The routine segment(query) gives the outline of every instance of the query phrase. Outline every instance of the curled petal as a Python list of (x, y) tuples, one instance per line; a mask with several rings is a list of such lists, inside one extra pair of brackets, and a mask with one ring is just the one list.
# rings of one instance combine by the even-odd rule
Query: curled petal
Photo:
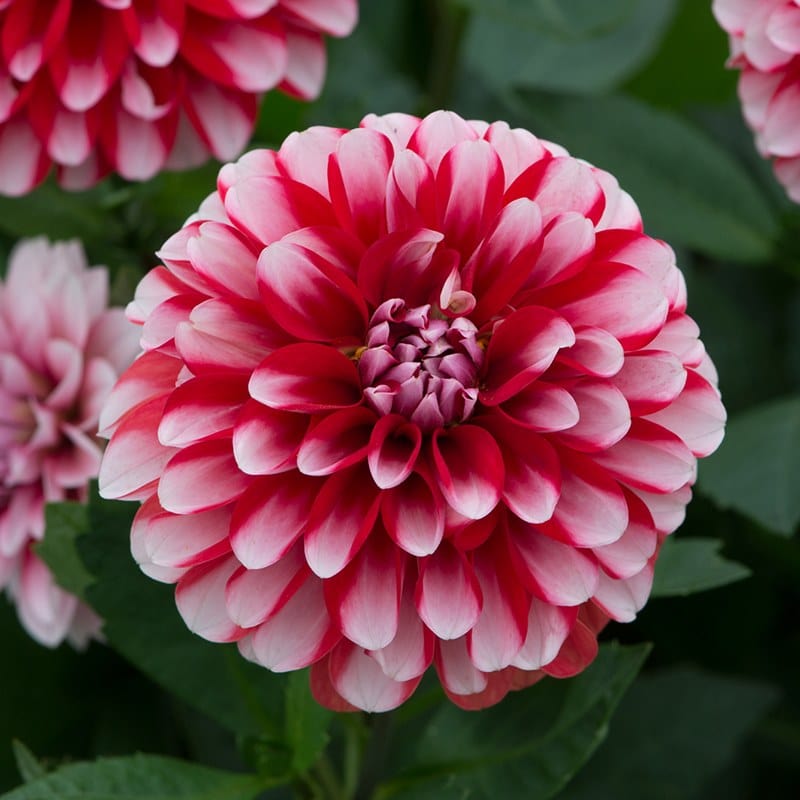
[(249, 384), (250, 395), (256, 400), (272, 408), (289, 411), (314, 412), (352, 406), (360, 402), (361, 388), (357, 369), (351, 360), (337, 350), (320, 344), (303, 343), (288, 345), (268, 356), (253, 372)]
[(502, 453), (493, 437), (485, 430), (472, 425), (461, 425), (446, 431), (436, 431), (432, 439), (432, 453), (440, 488), (445, 498), (452, 508), (470, 519), (479, 519), (489, 514), (499, 501), (504, 481), (505, 472)]
[(388, 489), (399, 485), (411, 474), (422, 444), (422, 433), (416, 425), (410, 424), (401, 415), (389, 414), (378, 419), (371, 434), (368, 447), (368, 463), (373, 480), (382, 489)]
[(503, 402), (528, 385), (548, 369), (561, 348), (569, 347), (575, 343), (575, 334), (568, 322), (550, 309), (534, 306), (530, 306), (514, 312), (494, 329), (486, 354), (487, 363), (485, 385), (480, 394), (482, 403), (493, 405)]
[(365, 407), (360, 406), (334, 412), (315, 425), (306, 435), (297, 453), (297, 469), (305, 475), (326, 475), (338, 471), (358, 462), (367, 456), (369, 442), (375, 426), (375, 414)]

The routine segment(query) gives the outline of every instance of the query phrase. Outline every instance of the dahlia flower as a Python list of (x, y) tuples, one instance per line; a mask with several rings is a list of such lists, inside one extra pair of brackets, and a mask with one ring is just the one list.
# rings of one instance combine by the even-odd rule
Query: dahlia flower
[(741, 70), (738, 89), (745, 119), (754, 132), (757, 149), (764, 158), (772, 158), (775, 175), (793, 201), (800, 202), (800, 57), (800, 0), (714, 0), (712, 8), (718, 22), (729, 35), (731, 54), (728, 64)]
[(97, 476), (101, 454), (96, 434), (100, 409), (117, 377), (130, 363), (137, 350), (137, 329), (126, 320), (122, 309), (107, 309), (108, 277), (105, 268), (88, 268), (82, 248), (77, 242), (50, 244), (43, 238), (20, 242), (11, 254), (5, 283), (0, 282), (0, 589), (5, 588), (15, 605), (22, 624), (35, 640), (53, 647), (67, 637), (80, 648), (99, 630), (99, 620), (89, 608), (57, 586), (49, 570), (32, 548), (44, 535), (44, 505), (48, 502), (85, 499), (88, 481)]
[(55, 164), (60, 184), (71, 189), (86, 188), (112, 170), (131, 180), (146, 180), (163, 168), (181, 169), (201, 163), (210, 155), (225, 161), (238, 155), (252, 134), (260, 94), (275, 87), (304, 100), (319, 94), (326, 67), (323, 35), (344, 36), (354, 28), (358, 0), (78, 0), (0, 0), (0, 194), (19, 195), (32, 190)]
[(142, 280), (127, 314), (142, 327), (142, 354), (116, 385), (101, 415), (101, 429), (111, 437), (99, 475), (102, 496), (142, 501), (132, 529), (132, 552), (147, 575), (176, 585), (177, 608), (192, 631), (214, 642), (237, 642), (242, 655), (276, 672), (311, 667), (311, 686), (319, 702), (336, 709), (388, 710), (407, 700), (431, 664), (451, 700), (465, 708), (483, 707), (545, 675), (564, 677), (578, 673), (596, 656), (596, 633), (609, 620), (630, 621), (647, 599), (660, 542), (681, 523), (696, 474), (696, 459), (716, 449), (725, 419), (712, 366), (686, 308), (685, 284), (668, 245), (644, 235), (638, 209), (612, 176), (504, 122), (468, 122), (451, 112), (437, 112), (421, 120), (407, 115), (367, 116), (355, 131), (318, 127), (290, 135), (277, 152), (259, 149), (220, 170), (217, 189), (158, 253), (163, 263)]

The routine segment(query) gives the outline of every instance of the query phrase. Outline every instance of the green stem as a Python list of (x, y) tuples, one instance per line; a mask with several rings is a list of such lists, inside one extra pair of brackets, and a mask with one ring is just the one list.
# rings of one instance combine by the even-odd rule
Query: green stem
[(344, 780), (344, 797), (350, 800), (355, 797), (358, 785), (362, 751), (363, 729), (361, 725), (345, 724), (345, 732), (343, 776)]
[(331, 800), (346, 800), (348, 796), (345, 791), (336, 769), (328, 754), (324, 753), (319, 759), (315, 765), (314, 772), (317, 778), (324, 789), (324, 793), (322, 796)]
[(364, 754), (359, 782), (353, 800), (372, 800), (375, 789), (383, 776), (383, 770), (387, 756), (390, 751), (393, 717), (392, 711), (375, 715), (371, 721), (370, 737)]
[(457, 75), (460, 57), (461, 45), (469, 18), (469, 11), (452, 0), (437, 0), (432, 5), (434, 46), (430, 62), (429, 81), (429, 102), (432, 109), (444, 108), (448, 106)]

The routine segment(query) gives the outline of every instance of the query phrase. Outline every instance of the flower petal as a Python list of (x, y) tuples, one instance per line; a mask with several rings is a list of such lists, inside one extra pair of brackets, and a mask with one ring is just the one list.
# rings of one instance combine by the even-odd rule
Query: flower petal
[(464, 424), (445, 431), (440, 429), (434, 433), (432, 440), (432, 453), (439, 485), (445, 498), (451, 507), (470, 519), (479, 519), (490, 513), (500, 500), (505, 474), (502, 454), (494, 438), (485, 430), (474, 425)]

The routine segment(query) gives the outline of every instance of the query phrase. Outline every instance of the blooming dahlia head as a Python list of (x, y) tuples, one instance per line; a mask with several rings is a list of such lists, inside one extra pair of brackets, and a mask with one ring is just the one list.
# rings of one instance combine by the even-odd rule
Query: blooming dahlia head
[(136, 352), (136, 328), (125, 319), (122, 309), (107, 309), (108, 277), (105, 268), (88, 268), (82, 248), (77, 242), (50, 245), (44, 238), (22, 241), (11, 254), (5, 283), (0, 283), (0, 588), (5, 588), (16, 605), (21, 622), (35, 640), (52, 647), (67, 637), (79, 647), (99, 630), (99, 621), (90, 609), (56, 585), (48, 569), (31, 547), (44, 536), (44, 504), (50, 502), (85, 499), (88, 481), (97, 476), (101, 454), (96, 435), (100, 409), (119, 374), (130, 364)]
[(278, 151), (256, 150), (220, 170), (217, 190), (159, 252), (164, 264), (143, 278), (128, 314), (142, 329), (143, 354), (120, 379), (100, 417), (111, 438), (99, 475), (104, 497), (142, 500), (132, 531), (132, 552), (148, 575), (177, 585), (177, 606), (190, 629), (213, 641), (237, 641), (242, 655), (277, 672), (312, 666), (311, 685), (319, 701), (334, 708), (390, 709), (408, 698), (432, 663), (450, 699), (466, 708), (485, 706), (547, 674), (563, 678), (581, 671), (597, 653), (596, 632), (610, 619), (630, 621), (648, 597), (658, 545), (682, 520), (698, 458), (718, 447), (725, 419), (712, 366), (686, 308), (685, 285), (668, 245), (644, 235), (637, 207), (612, 176), (523, 131), (437, 112), (422, 120), (406, 115), (368, 116), (355, 131), (319, 127), (290, 135)]
[(320, 92), (326, 66), (323, 35), (344, 36), (354, 28), (357, 15), (357, 0), (0, 0), (0, 194), (19, 195), (31, 190), (55, 163), (61, 185), (74, 189), (88, 187), (112, 169), (131, 181), (148, 179), (164, 167), (179, 169), (199, 164), (211, 155), (224, 161), (237, 155), (252, 135), (260, 94), (275, 87), (306, 100)]
[(772, 158), (775, 174), (793, 201), (800, 202), (800, 57), (800, 0), (713, 0), (713, 11), (720, 25), (730, 36), (731, 56), (728, 63), (741, 69), (738, 89), (745, 119), (756, 135), (756, 145), (762, 156)]

